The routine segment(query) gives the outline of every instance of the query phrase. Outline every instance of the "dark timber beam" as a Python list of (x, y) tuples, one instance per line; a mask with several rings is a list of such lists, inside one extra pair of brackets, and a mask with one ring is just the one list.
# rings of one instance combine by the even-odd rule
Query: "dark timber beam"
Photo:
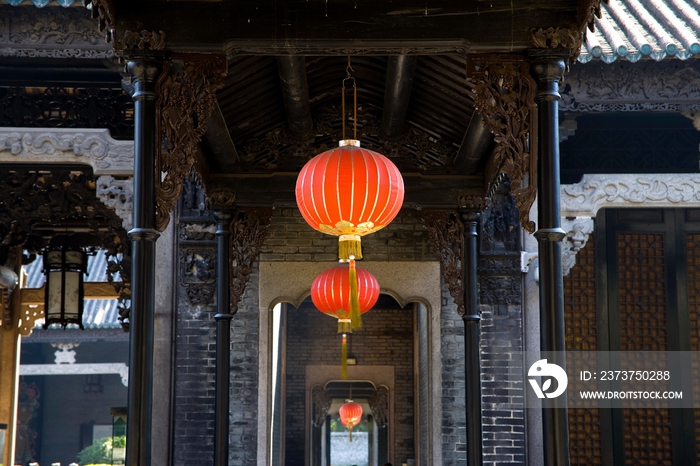
[(405, 124), (410, 95), (418, 57), (415, 55), (399, 55), (389, 57), (388, 61), (386, 79), (386, 89), (385, 93), (381, 129), (383, 135), (389, 139), (393, 139), (402, 135), (405, 130)]
[(281, 84), (289, 131), (294, 137), (303, 138), (311, 133), (313, 128), (306, 72), (305, 60), (303, 56), (291, 55), (277, 56), (278, 70)]
[(464, 136), (462, 143), (453, 163), (458, 174), (469, 175), (476, 173), (482, 165), (483, 160), (493, 151), (494, 139), (493, 134), (483, 125), (483, 115), (476, 110), (473, 114)]
[(230, 172), (234, 171), (238, 164), (239, 160), (238, 155), (219, 105), (217, 103), (207, 123), (207, 130), (203, 136), (201, 145), (207, 159), (211, 164), (213, 169), (217, 169), (222, 172)]

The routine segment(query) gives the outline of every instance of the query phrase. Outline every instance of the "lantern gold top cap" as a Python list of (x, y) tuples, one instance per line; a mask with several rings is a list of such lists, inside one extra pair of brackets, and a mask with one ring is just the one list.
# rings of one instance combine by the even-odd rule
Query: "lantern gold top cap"
[(340, 140), (339, 143), (339, 147), (348, 146), (360, 147), (360, 141), (358, 140), (350, 139), (346, 139), (344, 140)]

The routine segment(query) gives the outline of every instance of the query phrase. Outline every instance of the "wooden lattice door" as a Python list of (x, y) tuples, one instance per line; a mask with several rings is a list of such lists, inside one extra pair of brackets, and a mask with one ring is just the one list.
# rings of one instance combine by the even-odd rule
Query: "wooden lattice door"
[[(577, 265), (565, 279), (565, 303), (567, 338), (567, 349), (571, 351), (699, 351), (700, 344), (700, 211), (675, 209), (647, 209), (619, 210), (602, 211), (596, 219), (595, 235), (578, 255)], [(573, 408), (569, 410), (572, 465), (657, 466), (697, 466), (698, 439), (696, 432), (700, 433), (700, 410), (674, 409), (668, 404), (663, 406), (619, 409)], [(692, 367), (692, 391), (695, 398), (700, 400), (700, 367)], [(660, 371), (667, 369), (666, 360), (654, 361)], [(677, 380), (667, 388), (678, 388), (681, 382)], [(575, 380), (571, 389), (577, 389)]]

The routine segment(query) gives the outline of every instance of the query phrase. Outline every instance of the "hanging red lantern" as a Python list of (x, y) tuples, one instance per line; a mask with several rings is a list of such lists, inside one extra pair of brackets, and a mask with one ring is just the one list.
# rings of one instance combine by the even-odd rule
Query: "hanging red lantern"
[(361, 406), (350, 399), (348, 402), (342, 405), (339, 410), (339, 414), (341, 422), (349, 431), (349, 441), (352, 442), (352, 430), (362, 421), (363, 410)]
[(339, 237), (339, 257), (343, 260), (362, 258), (360, 237), (381, 230), (394, 219), (402, 206), (404, 197), (404, 186), (403, 179), (398, 169), (391, 160), (379, 153), (360, 147), (360, 142), (355, 140), (340, 141), (340, 147), (318, 154), (303, 167), (298, 177), (295, 190), (297, 204), (305, 221), (313, 228), (321, 232)]
[(350, 303), (353, 290), (353, 284), (350, 276), (349, 269), (355, 268), (356, 282), (356, 293), (358, 300), (358, 314), (355, 318), (359, 321), (359, 315), (370, 310), (378, 300), (380, 289), (378, 281), (370, 272), (360, 267), (355, 267), (354, 263), (349, 264), (345, 263), (327, 269), (316, 277), (311, 288), (311, 298), (317, 309), (326, 314), (338, 319), (338, 333), (343, 333), (341, 363), (343, 380), (347, 378), (347, 350), (346, 333), (351, 333), (352, 329)]

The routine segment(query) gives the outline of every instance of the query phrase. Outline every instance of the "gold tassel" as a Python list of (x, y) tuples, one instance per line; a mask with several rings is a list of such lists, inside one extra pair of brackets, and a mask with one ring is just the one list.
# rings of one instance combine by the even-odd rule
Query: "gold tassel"
[(339, 238), (339, 258), (344, 261), (352, 259), (362, 259), (361, 238), (359, 235), (341, 235)]
[(344, 333), (342, 336), (341, 363), (341, 379), (346, 381), (348, 377), (347, 370), (347, 337)]
[(349, 442), (352, 442), (352, 438), (353, 422), (351, 421), (348, 422), (349, 438)]
[(362, 327), (362, 322), (361, 318), (359, 301), (356, 266), (355, 261), (352, 257), (349, 261), (349, 273), (350, 295), (350, 315), (351, 325), (354, 330)]

